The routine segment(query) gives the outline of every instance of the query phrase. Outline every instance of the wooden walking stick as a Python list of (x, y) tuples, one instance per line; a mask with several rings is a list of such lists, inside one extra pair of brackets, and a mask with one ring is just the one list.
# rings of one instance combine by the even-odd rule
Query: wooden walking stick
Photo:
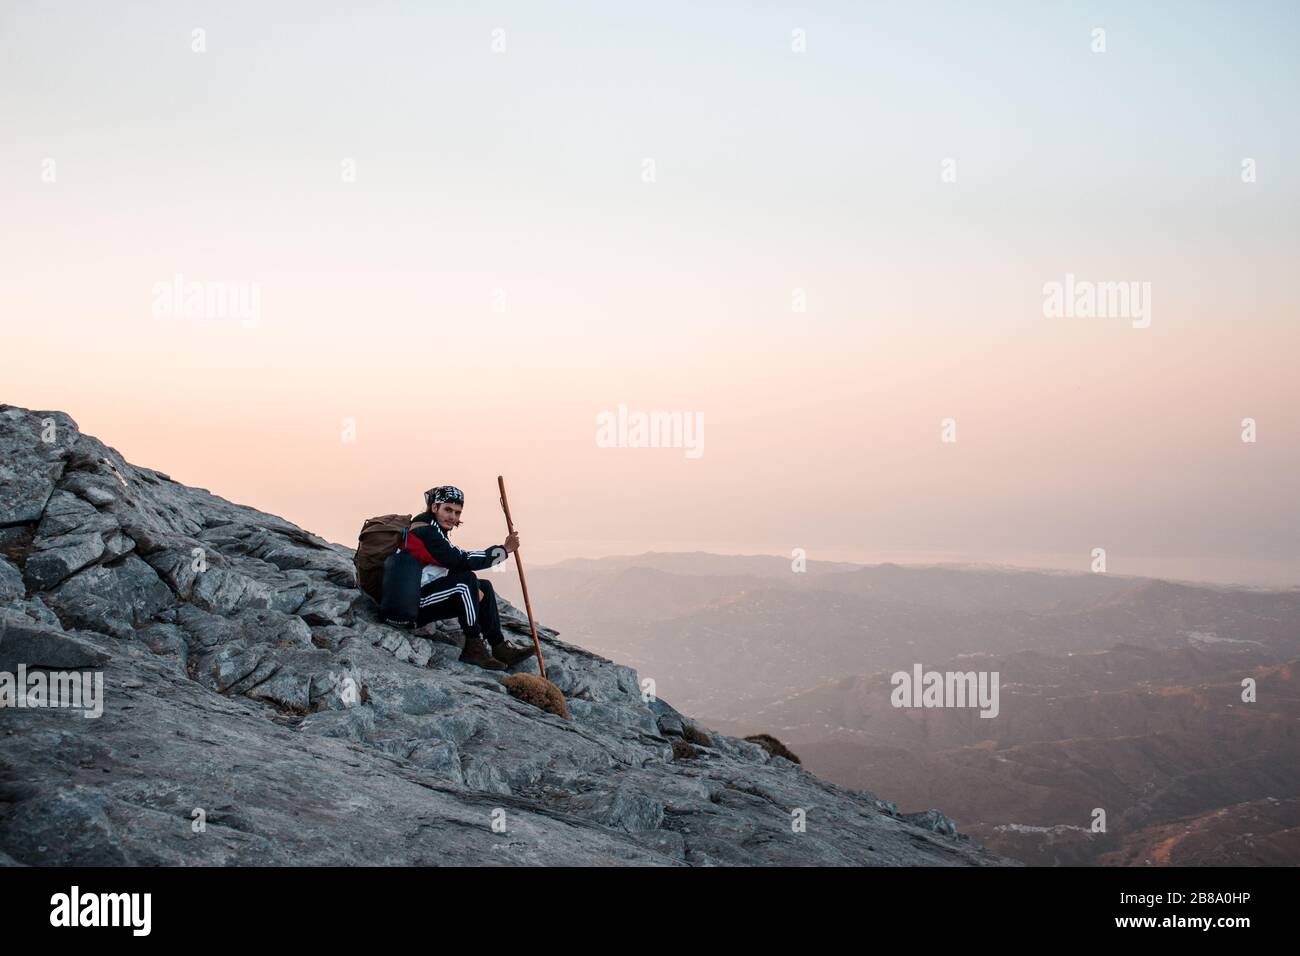
[[(525, 606), (534, 643), (541, 677), (546, 680), (546, 670), (542, 658), (540, 643), (537, 632), (526, 583), (525, 575), (519, 550), (515, 550), (514, 555), (520, 580)], [(500, 502), (505, 515), (509, 535), (515, 533), (507, 498), (503, 477), (498, 475), (498, 482), (500, 494)]]

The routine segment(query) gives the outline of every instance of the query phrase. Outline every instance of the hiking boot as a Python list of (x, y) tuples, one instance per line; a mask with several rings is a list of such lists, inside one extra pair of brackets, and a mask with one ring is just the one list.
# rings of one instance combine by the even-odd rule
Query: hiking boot
[(460, 662), (491, 670), (505, 670), (508, 666), (494, 657), (482, 637), (468, 637), (459, 659)]
[(501, 661), (509, 667), (534, 655), (534, 647), (526, 647), (512, 644), (505, 640), (498, 643), (493, 645), (491, 651), (494, 658)]

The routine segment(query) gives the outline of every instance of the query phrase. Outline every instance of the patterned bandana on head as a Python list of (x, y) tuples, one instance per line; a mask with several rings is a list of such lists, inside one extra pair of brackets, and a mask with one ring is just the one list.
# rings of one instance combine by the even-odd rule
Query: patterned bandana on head
[(425, 492), (426, 503), (430, 510), (442, 503), (450, 503), (464, 505), (464, 496), (462, 491), (454, 486), (447, 485), (434, 488)]

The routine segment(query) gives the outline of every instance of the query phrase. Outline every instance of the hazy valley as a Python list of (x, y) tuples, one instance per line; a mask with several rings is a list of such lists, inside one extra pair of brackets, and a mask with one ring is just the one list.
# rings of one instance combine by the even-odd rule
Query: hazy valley
[[(922, 568), (809, 563), (807, 573), (794, 573), (784, 558), (654, 553), (530, 568), (530, 590), (539, 613), (574, 640), (629, 663), (655, 682), (655, 693), (730, 734), (769, 732), (781, 738), (816, 772), (847, 786), (868, 787), (909, 811), (939, 805), (989, 848), (1030, 863), (1150, 864), (1300, 863), (1300, 699), (1295, 664), (1300, 655), (1300, 592), (1221, 588), (1133, 578), (970, 568)], [(999, 673), (999, 716), (981, 719), (976, 709), (892, 707), (890, 675), (920, 663), (927, 669)], [(1243, 703), (1243, 679), (1254, 678), (1258, 700)], [(518, 582), (503, 574), (502, 590), (514, 599)], [(1104, 811), (1106, 831), (1092, 832), (1097, 809)]]

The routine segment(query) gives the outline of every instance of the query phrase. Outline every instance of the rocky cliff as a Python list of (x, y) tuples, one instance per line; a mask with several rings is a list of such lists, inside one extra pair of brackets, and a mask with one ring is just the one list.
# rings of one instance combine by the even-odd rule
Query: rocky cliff
[[(117, 865), (440, 864), (608, 865), (612, 864), (983, 865), (1005, 863), (963, 837), (938, 811), (903, 815), (870, 793), (832, 785), (755, 743), (707, 731), (659, 700), (645, 701), (635, 672), (542, 632), (549, 675), (569, 699), (567, 721), (506, 694), (501, 676), (457, 662), (459, 635), (453, 621), (413, 634), (378, 624), (373, 603), (354, 588), (351, 552), (280, 519), (130, 464), (63, 414), (0, 405), (0, 678), (13, 690), (20, 674), (103, 674), (102, 716), (42, 705), (37, 693), (0, 710), (0, 863)], [(502, 601), (502, 617), (512, 631), (528, 633), (520, 611)], [(514, 669), (536, 672), (533, 659)]]

